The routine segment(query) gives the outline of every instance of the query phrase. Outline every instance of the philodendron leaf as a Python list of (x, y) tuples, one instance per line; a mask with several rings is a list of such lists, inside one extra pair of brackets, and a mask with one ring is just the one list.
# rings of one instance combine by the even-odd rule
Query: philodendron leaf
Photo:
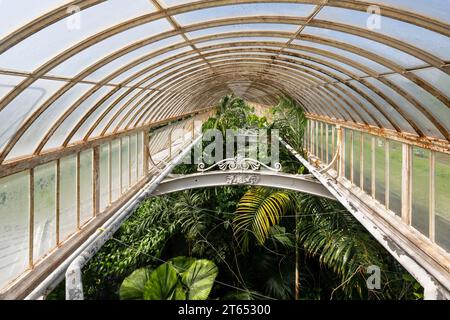
[(175, 268), (169, 263), (164, 263), (157, 268), (151, 273), (149, 278), (145, 285), (144, 290), (144, 300), (172, 300), (178, 298), (175, 294), (177, 289), (180, 285), (177, 273)]
[(180, 285), (178, 285), (175, 290), (174, 296), (173, 296), (172, 300), (186, 300), (186, 293), (184, 288)]
[(129, 277), (125, 278), (120, 288), (120, 299), (125, 300), (139, 300), (143, 299), (144, 295), (144, 287), (151, 274), (152, 270), (148, 268), (142, 268), (135, 270)]
[(169, 260), (172, 264), (172, 265), (176, 270), (179, 274), (180, 274), (188, 270), (190, 266), (194, 263), (196, 259), (191, 257), (179, 256), (180, 257), (176, 257)]
[(187, 271), (182, 274), (182, 280), (187, 289), (186, 300), (205, 300), (208, 298), (216, 277), (218, 273), (218, 269), (216, 265), (211, 261), (203, 259), (204, 260), (197, 260), (191, 265)]

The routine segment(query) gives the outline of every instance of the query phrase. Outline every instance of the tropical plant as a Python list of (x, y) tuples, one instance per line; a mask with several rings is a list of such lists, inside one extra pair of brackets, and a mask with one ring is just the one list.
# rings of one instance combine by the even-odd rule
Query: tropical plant
[[(277, 190), (242, 186), (234, 186), (187, 191), (145, 200), (131, 217), (89, 263), (83, 275), (86, 297), (92, 299), (205, 299), (211, 296), (221, 299), (294, 299), (294, 285), (299, 278), (301, 299), (338, 299), (361, 298), (417, 299), (422, 297), (420, 285), (389, 255), (345, 209), (336, 202), (312, 196)], [(204, 129), (209, 126), (220, 130), (242, 128), (259, 128), (267, 125), (266, 119), (256, 117), (244, 100), (229, 95), (220, 102), (217, 114), (205, 123)], [(305, 124), (303, 111), (298, 103), (287, 97), (282, 97), (275, 110), (273, 127), (280, 129), (281, 137), (298, 150), (302, 150), (302, 136)], [(382, 290), (367, 290), (365, 271), (370, 264), (378, 265), (382, 271)], [(290, 173), (305, 173), (304, 168), (281, 145), (280, 158), (284, 170)], [(177, 173), (192, 173), (197, 167), (193, 165), (177, 166)], [(64, 287), (54, 292), (64, 296)], [(162, 265), (158, 261), (171, 259)], [(196, 260), (193, 256), (204, 259), (209, 260)]]
[[(254, 110), (241, 98), (231, 95), (227, 95), (221, 99), (217, 107), (217, 111), (215, 116), (210, 118), (203, 124), (202, 129), (204, 131), (208, 129), (219, 129), (225, 137), (226, 129), (231, 129), (235, 130), (240, 129), (247, 128), (249, 124), (248, 118)], [(264, 123), (265, 122), (251, 116), (251, 124), (252, 126)]]
[(135, 271), (124, 280), (120, 288), (120, 298), (123, 300), (135, 299), (154, 300), (206, 300), (210, 293), (218, 273), (218, 270), (214, 262), (204, 259), (198, 260), (188, 257), (176, 257), (159, 266), (154, 270), (147, 268), (142, 268)]
[[(298, 224), (299, 236), (299, 241), (306, 255), (317, 259), (322, 266), (335, 273), (338, 277), (335, 288), (331, 293), (331, 297), (346, 298), (358, 297), (363, 298), (391, 298), (396, 297), (395, 292), (403, 292), (402, 285), (409, 285), (407, 280), (402, 281), (400, 269), (397, 264), (386, 253), (384, 249), (345, 208), (335, 201), (330, 200), (310, 195), (299, 195), (298, 205), (297, 209), (301, 212)], [(373, 265), (379, 266), (382, 271), (387, 270), (398, 269), (398, 273), (381, 272), (382, 282), (388, 284), (381, 291), (367, 290), (367, 268)]]
[(272, 226), (278, 225), (282, 216), (288, 212), (292, 207), (292, 199), (289, 193), (282, 191), (265, 188), (252, 188), (244, 194), (237, 206), (233, 223), (234, 234), (244, 252), (247, 252), (252, 238), (256, 239), (258, 245), (263, 245), (266, 241), (269, 235)]
[(272, 110), (274, 116), (273, 127), (280, 130), (280, 136), (297, 151), (301, 153), (303, 152), (303, 140), (306, 123), (306, 118), (303, 107), (296, 101), (290, 97), (286, 96), (281, 96), (279, 99), (279, 103)]

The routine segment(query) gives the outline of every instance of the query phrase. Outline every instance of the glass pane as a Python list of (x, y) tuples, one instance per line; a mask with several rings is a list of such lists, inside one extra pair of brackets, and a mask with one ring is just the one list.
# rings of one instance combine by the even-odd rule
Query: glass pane
[[(341, 91), (348, 92), (348, 95), (352, 94), (356, 101), (363, 105), (372, 115), (382, 123), (386, 123), (385, 118), (379, 111), (375, 109), (374, 105), (364, 98), (356, 90), (352, 88), (348, 85), (343, 83), (336, 83), (332, 86), (334, 86)], [(355, 102), (351, 104), (357, 109), (355, 110), (360, 110), (360, 113), (365, 116), (365, 120), (370, 124), (375, 125), (375, 122), (367, 115), (365, 110), (361, 109), (360, 105)], [(352, 115), (355, 116), (354, 111), (351, 111)], [(368, 93), (363, 90), (360, 90), (364, 92), (361, 93)], [(387, 125), (390, 126), (390, 124)]]
[(417, 70), (412, 72), (424, 80), (428, 82), (442, 92), (446, 97), (450, 99), (450, 76), (438, 69), (434, 68), (427, 68), (425, 69)]
[[(424, 15), (450, 24), (450, 17), (447, 12), (450, 12), (450, 2), (441, 0), (425, 0), (427, 1), (419, 0), (373, 0), (370, 2), (382, 4), (393, 7), (416, 13), (420, 15)], [(366, 2), (365, 0), (362, 2)]]
[(351, 166), (352, 150), (353, 150), (352, 145), (352, 136), (353, 132), (349, 129), (345, 129), (345, 177), (349, 180), (351, 180), (351, 170), (352, 170)]
[(360, 132), (356, 131), (354, 131), (353, 136), (353, 183), (358, 186), (360, 187), (361, 183), (361, 157), (362, 151), (361, 147), (362, 141), (362, 136)]
[(330, 124), (328, 126), (328, 133), (327, 131), (328, 139), (328, 163), (330, 163), (333, 158), (334, 154), (333, 137), (333, 130), (334, 126)]
[[(138, 26), (106, 39), (90, 47), (75, 55), (49, 72), (49, 74), (58, 76), (73, 77), (79, 73), (81, 68), (86, 68), (97, 63), (101, 60), (135, 42), (141, 41), (166, 31), (171, 30), (170, 24), (164, 19), (160, 19), (143, 25)], [(131, 62), (145, 55), (155, 51), (159, 48), (164, 47), (163, 43), (157, 42), (157, 49), (153, 43), (139, 48), (123, 55), (102, 67), (93, 73), (87, 76), (86, 80), (99, 81), (118, 69)]]
[(363, 173), (363, 188), (366, 193), (370, 195), (372, 195), (372, 160), (373, 162), (372, 155), (372, 141), (374, 137), (370, 135), (364, 133), (363, 137), (364, 141), (363, 142), (363, 164), (364, 168)]
[[(322, 55), (314, 53), (307, 51), (290, 49), (290, 51), (304, 55), (336, 65), (357, 76), (367, 76), (367, 74), (357, 68), (350, 65), (337, 60), (326, 55)], [(318, 64), (323, 68), (336, 74), (341, 77), (345, 79), (349, 79), (349, 76), (342, 73), (338, 71), (331, 66), (328, 68), (322, 64)], [(295, 45), (300, 45), (304, 41), (294, 40), (293, 43)], [(298, 60), (305, 61), (309, 63), (316, 64), (311, 61), (308, 61), (304, 59), (295, 58), (293, 59)]]
[(77, 156), (69, 156), (60, 160), (60, 187), (59, 194), (60, 198), (59, 219), (60, 219), (59, 224), (60, 227), (59, 232), (59, 239), (61, 243), (71, 235), (76, 232), (77, 228)]
[(205, 36), (218, 34), (225, 33), (237, 32), (256, 31), (267, 31), (284, 32), (288, 32), (292, 33), (298, 30), (298, 25), (288, 24), (283, 24), (261, 23), (249, 23), (247, 24), (237, 24), (208, 28), (198, 30), (187, 33), (187, 36), (192, 39), (193, 38), (197, 38)]
[(51, 0), (29, 1), (13, 1), (13, 5), (10, 0), (10, 4), (5, 1), (0, 2), (0, 38), (4, 37), (10, 33), (22, 27), (33, 20), (54, 9), (71, 1), (69, 0)]
[(385, 178), (385, 143), (385, 139), (380, 138), (376, 138), (375, 145), (375, 197), (381, 204), (385, 204), (385, 195), (386, 191)]
[(28, 265), (28, 252), (29, 248), (28, 244), (29, 212), (29, 173), (26, 171), (0, 179), (0, 275), (0, 289), (24, 272)]
[(314, 153), (317, 158), (319, 155), (320, 145), (320, 141), (319, 137), (320, 127), (321, 123), (320, 122), (316, 122), (315, 124), (314, 131), (314, 135), (315, 149)]
[(100, 172), (99, 171), (100, 191), (100, 211), (102, 212), (109, 204), (109, 144), (104, 144), (100, 146), (100, 164), (99, 168)]
[(320, 49), (329, 52), (333, 55), (338, 55), (343, 57), (354, 61), (364, 66), (372, 69), (378, 73), (384, 73), (392, 71), (392, 70), (380, 64), (362, 56), (349, 51), (334, 47), (330, 45), (326, 45), (305, 40), (295, 40), (292, 42), (303, 47), (307, 47)]
[(398, 142), (390, 140), (389, 143), (389, 209), (396, 213), (396, 215), (401, 216), (402, 198), (401, 199), (402, 177), (402, 144)]
[[(424, 132), (428, 135), (441, 137), (441, 136), (431, 121), (411, 103), (407, 99), (402, 96), (396, 91), (390, 87), (378, 80), (373, 78), (367, 78), (366, 80), (383, 93), (395, 103), (399, 109), (403, 111), (403, 114), (419, 127)], [(406, 131), (410, 132), (415, 133), (415, 131), (407, 122), (403, 116), (402, 116), (388, 104), (384, 104), (385, 110), (400, 127)]]
[[(185, 53), (188, 51), (192, 51), (192, 48), (189, 46), (185, 46), (178, 49), (168, 51), (157, 56), (140, 64), (141, 68), (145, 68), (151, 66), (169, 59), (176, 55), (181, 53)], [(130, 86), (146, 86), (141, 82), (148, 77), (149, 73), (145, 74), (131, 80), (128, 84)], [(169, 39), (180, 40), (176, 42), (184, 41), (182, 37), (173, 37)], [(198, 54), (190, 52), (192, 53), (186, 54), (185, 58), (195, 56)], [(159, 69), (165, 68), (164, 66), (160, 66), (153, 69), (152, 68), (151, 73)], [(157, 49), (161, 49), (160, 47)], [(167, 61), (164, 62), (167, 63)]]
[(130, 136), (130, 147), (129, 145), (130, 151), (130, 177), (131, 179), (130, 184), (131, 186), (135, 184), (137, 180), (137, 134), (133, 134), (135, 135)]
[(0, 66), (6, 68), (27, 71), (32, 71), (62, 52), (67, 49), (86, 39), (125, 21), (150, 13), (155, 10), (153, 6), (148, 0), (137, 0), (124, 2), (123, 0), (109, 0), (85, 9), (77, 16), (72, 15), (68, 17), (50, 25), (34, 34), (0, 55)]
[(185, 4), (197, 1), (198, 0), (160, 0), (159, 3), (165, 7), (171, 7)]
[(309, 15), (316, 6), (310, 5), (282, 3), (254, 3), (252, 4), (241, 4), (230, 6), (223, 6), (204, 9), (194, 11), (175, 15), (175, 20), (179, 22), (182, 25), (204, 22), (224, 18), (230, 18), (246, 16), (261, 16), (265, 15), (276, 16), (298, 16), (305, 17)]
[(259, 37), (243, 36), (241, 37), (237, 37), (215, 40), (203, 41), (199, 42), (199, 41), (196, 42), (197, 47), (202, 48), (207, 46), (220, 45), (220, 44), (233, 43), (252, 42), (280, 42), (280, 46), (283, 43), (287, 42), (288, 38), (274, 37)]
[(34, 168), (34, 244), (33, 261), (37, 261), (45, 255), (52, 249), (56, 247), (56, 165), (55, 161), (50, 163)]
[[(129, 69), (119, 75), (109, 82), (116, 84), (126, 81), (125, 83), (130, 85), (135, 84), (142, 80), (144, 78), (149, 75), (149, 71), (137, 77), (132, 77), (134, 75), (144, 69), (149, 69), (152, 65), (151, 71), (157, 70), (159, 68), (163, 68), (164, 66), (154, 68), (156, 67), (152, 66), (162, 61), (168, 59), (177, 54), (187, 51), (192, 48), (186, 46), (178, 49), (172, 50), (165, 49), (177, 43), (181, 43), (185, 40), (180, 36), (174, 36), (158, 41), (152, 43), (146, 46), (138, 51), (146, 50), (148, 55), (149, 54), (156, 51), (165, 52), (144, 61)], [(179, 61), (192, 55), (188, 54), (185, 57), (170, 61)], [(134, 79), (129, 78), (131, 77)]]
[(129, 137), (125, 137), (121, 139), (122, 143), (121, 148), (121, 163), (122, 185), (122, 193), (126, 192), (129, 186), (129, 179), (130, 175), (129, 166)]
[(450, 155), (440, 153), (436, 153), (435, 180), (435, 195), (436, 199), (435, 218), (435, 242), (438, 244), (448, 252), (450, 252)]
[(120, 140), (115, 140), (111, 142), (111, 197), (111, 201), (115, 201), (119, 198), (121, 194), (120, 177), (121, 173), (120, 156)]
[[(361, 91), (378, 104), (378, 108), (381, 108), (387, 116), (395, 117), (396, 113), (395, 109), (388, 102), (382, 98), (372, 90), (365, 85), (358, 81), (353, 80), (349, 82), (351, 84)], [(366, 107), (371, 114), (379, 121), (384, 128), (392, 128), (391, 124), (381, 112), (371, 104), (366, 104)]]
[(93, 154), (92, 150), (88, 150), (80, 153), (80, 225), (82, 225), (86, 222), (93, 217)]
[(429, 199), (430, 177), (430, 151), (417, 147), (413, 147), (412, 168), (412, 202), (411, 225), (428, 237), (429, 234)]
[(64, 82), (47, 80), (38, 80), (20, 94), (0, 112), (0, 119), (8, 119), (8, 123), (3, 122), (0, 126), (0, 149), (3, 148), (6, 143), (17, 130), (24, 121), (43, 103), (58, 89), (64, 84)]
[(21, 82), (26, 78), (22, 77), (12, 76), (6, 75), (0, 75), (0, 100), (2, 99), (13, 89)]
[(312, 27), (306, 27), (302, 33), (306, 35), (307, 34), (327, 39), (341, 42), (345, 44), (353, 45), (378, 55), (381, 57), (387, 57), (394, 62), (405, 68), (411, 68), (425, 65), (425, 62), (405, 53), (404, 52), (378, 42), (370, 40), (366, 38), (338, 31), (328, 29)]
[(138, 137), (137, 147), (138, 153), (138, 164), (137, 162), (138, 170), (138, 176), (139, 178), (143, 176), (144, 175), (143, 168), (143, 164), (144, 144), (144, 132), (139, 132), (137, 137)]
[[(383, 16), (381, 20), (381, 24), (380, 28), (373, 28), (372, 32), (379, 33), (388, 36), (419, 48), (446, 60), (450, 58), (450, 39), (444, 35), (404, 22)], [(358, 27), (362, 29), (367, 29), (367, 22), (370, 19), (371, 13), (364, 12), (333, 7), (326, 7), (319, 12), (316, 18), (345, 24)]]
[(400, 75), (396, 74), (387, 77), (406, 91), (420, 102), (435, 118), (439, 120), (448, 131), (450, 131), (450, 109), (439, 100), (429, 93), (411, 81)]
[(323, 128), (324, 124), (320, 122), (318, 125), (318, 151), (317, 155), (319, 159), (323, 160), (323, 145), (324, 147), (323, 140)]
[(69, 134), (75, 126), (85, 114), (87, 110), (94, 106), (102, 97), (111, 91), (111, 87), (104, 86), (100, 88), (80, 105), (68, 116), (54, 133), (42, 150), (44, 151), (62, 146), (63, 143)]
[[(145, 86), (142, 83), (154, 73), (159, 74), (157, 71), (167, 67), (169, 63), (174, 63), (179, 62), (193, 56), (197, 56), (197, 53), (187, 53), (182, 58), (172, 59), (173, 56), (189, 51), (192, 47), (186, 46), (176, 49), (167, 51), (165, 48), (172, 44), (184, 42), (183, 37), (177, 36), (166, 39), (151, 44), (155, 47), (155, 51), (165, 50), (165, 52), (145, 61), (122, 73), (109, 82), (116, 84), (123, 83), (130, 86)], [(159, 66), (155, 67), (157, 63), (161, 63)], [(149, 71), (143, 71), (143, 69), (147, 70)], [(170, 40), (170, 44), (168, 40)]]
[[(118, 128), (119, 121), (120, 123), (126, 115), (129, 119), (136, 111), (142, 111), (141, 105), (142, 106), (152, 97), (157, 93), (146, 90), (135, 89), (127, 98), (120, 101), (117, 104), (104, 118), (98, 126), (98, 130), (94, 131), (93, 134), (97, 132), (101, 132), (104, 128), (103, 124), (106, 125), (115, 117), (113, 121), (109, 124), (109, 128), (105, 133), (110, 134), (114, 132), (114, 130), (124, 128), (128, 123), (127, 121), (123, 121), (121, 126), (122, 127)], [(130, 109), (134, 108), (135, 111), (130, 113)]]
[(17, 142), (14, 147), (8, 155), (7, 160), (13, 158), (25, 156), (31, 154), (37, 147), (48, 131), (56, 120), (84, 94), (93, 87), (93, 85), (81, 84), (77, 84), (58, 99), (39, 116)]
[[(90, 115), (80, 127), (75, 134), (71, 140), (71, 143), (82, 140), (91, 128), (91, 127), (100, 117), (105, 111), (107, 109), (112, 105), (114, 101), (126, 91), (130, 89), (127, 88), (122, 88), (116, 92), (105, 101), (93, 112)], [(103, 123), (107, 124), (110, 118), (106, 117), (103, 119), (92, 133), (90, 137), (94, 137), (99, 136), (103, 128), (102, 125)], [(128, 97), (119, 103), (115, 105), (110, 113), (121, 107), (130, 97)]]

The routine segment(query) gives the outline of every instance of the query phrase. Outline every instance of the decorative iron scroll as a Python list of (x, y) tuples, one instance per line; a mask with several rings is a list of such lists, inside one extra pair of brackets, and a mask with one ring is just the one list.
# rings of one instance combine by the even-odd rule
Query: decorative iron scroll
[(239, 174), (230, 174), (226, 176), (226, 183), (230, 185), (234, 185), (247, 184), (254, 185), (259, 181), (259, 177), (257, 175), (251, 174), (241, 174), (237, 173)]
[(267, 169), (272, 171), (277, 172), (281, 171), (281, 164), (277, 162), (274, 165), (274, 167), (267, 166), (267, 165), (257, 160), (249, 158), (237, 157), (233, 157), (235, 158), (230, 158), (222, 160), (218, 162), (207, 168), (204, 168), (207, 166), (203, 163), (199, 163), (196, 171), (203, 172), (209, 171), (216, 167), (223, 171), (228, 170), (234, 171), (239, 170), (250, 170), (255, 171), (260, 170), (262, 166)]

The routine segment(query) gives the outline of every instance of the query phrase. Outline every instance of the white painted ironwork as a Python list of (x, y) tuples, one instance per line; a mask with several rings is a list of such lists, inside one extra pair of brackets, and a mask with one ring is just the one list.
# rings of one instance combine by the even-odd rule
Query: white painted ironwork
[(275, 163), (273, 167), (271, 167), (255, 159), (249, 158), (239, 157), (230, 158), (224, 159), (216, 163), (209, 167), (206, 167), (206, 164), (202, 162), (198, 164), (197, 171), (202, 172), (206, 172), (211, 170), (217, 167), (218, 168), (223, 171), (228, 170), (233, 170), (231, 171), (240, 170), (247, 170), (256, 171), (261, 169), (261, 167), (274, 172), (280, 172), (282, 168), (281, 164), (278, 162)]

